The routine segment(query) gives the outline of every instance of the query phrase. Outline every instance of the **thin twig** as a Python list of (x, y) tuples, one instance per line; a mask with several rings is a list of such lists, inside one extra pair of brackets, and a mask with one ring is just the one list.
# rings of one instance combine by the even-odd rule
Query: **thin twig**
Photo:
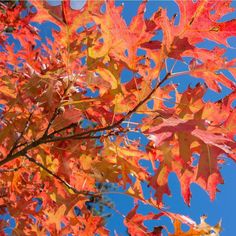
[(78, 135), (74, 135), (69, 138), (67, 137), (69, 136), (56, 137), (52, 137), (52, 139), (50, 134), (49, 136), (50, 138), (44, 141), (45, 144), (48, 143), (62, 141), (68, 140), (69, 139), (76, 140), (93, 139), (99, 139), (103, 137), (107, 137), (115, 135), (118, 135), (120, 133), (125, 133), (131, 130), (127, 129), (124, 129), (122, 130), (111, 130), (106, 133), (104, 133), (99, 135), (95, 135), (95, 136), (91, 134), (90, 135), (82, 136)]
[(17, 147), (18, 144), (20, 140), (23, 136), (25, 132), (26, 132), (29, 127), (30, 123), (33, 113), (34, 112), (31, 112), (22, 131), (20, 133), (18, 137), (15, 141), (8, 155), (9, 156), (11, 156), (14, 151)]
[(39, 162), (35, 159), (31, 157), (26, 153), (25, 156), (29, 161), (35, 164), (44, 170), (50, 175), (52, 176), (59, 181), (69, 189), (73, 191), (75, 193), (80, 195), (95, 196), (98, 194), (96, 193), (92, 193), (88, 191), (80, 191), (75, 188), (72, 186), (66, 181), (56, 174), (54, 173), (41, 163)]
[[(60, 112), (60, 106), (59, 106), (57, 107), (56, 107), (54, 112), (50, 120), (49, 121), (48, 125), (43, 135), (43, 137), (46, 137), (48, 134), (48, 132), (51, 126), (59, 114)], [(70, 84), (68, 84), (68, 85), (65, 89), (61, 98), (60, 102), (61, 104), (61, 100), (62, 102), (64, 98), (67, 94), (69, 90), (73, 83), (72, 84), (72, 80)]]
[(16, 147), (15, 149), (19, 148), (20, 147), (24, 146), (30, 143), (31, 142), (27, 141), (23, 143), (19, 143)]
[(46, 129), (45, 130), (44, 135), (43, 133), (43, 137), (46, 137), (48, 134), (48, 132), (52, 124), (56, 118), (59, 113), (59, 111), (58, 107), (57, 107), (54, 112), (48, 124)]
[[(0, 166), (1, 166), (19, 157), (20, 156), (24, 156), (27, 152), (28, 151), (42, 144), (50, 143), (53, 142), (57, 142), (61, 141), (68, 140), (68, 138), (62, 137), (56, 137), (48, 139), (47, 140), (48, 135), (47, 137), (43, 137), (31, 143), (27, 146), (25, 147), (21, 150), (9, 156), (8, 156), (4, 159), (0, 161)], [(96, 136), (86, 135), (88, 136), (76, 137), (76, 136), (69, 139), (72, 139), (81, 140), (86, 139), (100, 139), (98, 138), (109, 136), (107, 135), (100, 135)], [(111, 135), (115, 135), (113, 134), (108, 134)]]
[(72, 128), (76, 128), (78, 125), (78, 123), (72, 123), (58, 130), (53, 131), (52, 133), (47, 136), (51, 137), (55, 136), (54, 135), (59, 133), (65, 130), (71, 129)]
[(0, 173), (13, 172), (18, 171), (21, 167), (22, 169), (22, 165), (19, 166), (14, 168), (8, 169), (0, 169)]
[(128, 118), (135, 112), (137, 111), (139, 107), (141, 107), (144, 103), (148, 101), (158, 88), (169, 78), (170, 74), (171, 73), (167, 73), (165, 77), (161, 80), (149, 94), (141, 101), (131, 110), (124, 116), (118, 121), (115, 123), (114, 124), (99, 128), (91, 130), (85, 131), (84, 132), (71, 135), (66, 136), (63, 138), (68, 139), (72, 139), (76, 137), (81, 137), (86, 135), (90, 135), (90, 134), (102, 131), (110, 130), (118, 126), (124, 121)]

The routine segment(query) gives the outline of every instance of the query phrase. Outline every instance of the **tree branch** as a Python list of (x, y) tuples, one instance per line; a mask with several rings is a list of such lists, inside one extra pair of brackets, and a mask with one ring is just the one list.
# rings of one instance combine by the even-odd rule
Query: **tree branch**
[(22, 131), (20, 133), (18, 137), (15, 141), (8, 155), (9, 156), (11, 156), (14, 151), (17, 147), (20, 140), (23, 136), (25, 132), (26, 132), (29, 127), (30, 122), (33, 114), (33, 112), (31, 112)]
[(0, 169), (0, 173), (12, 172), (16, 172), (17, 171), (21, 168), (22, 168), (22, 165), (19, 166), (14, 168), (8, 169)]
[(66, 130), (77, 127), (78, 125), (78, 123), (72, 123), (58, 130), (53, 131), (52, 133), (47, 136), (51, 137), (55, 136), (54, 135), (59, 133), (65, 130)]
[(151, 92), (141, 101), (131, 110), (123, 117), (118, 121), (115, 123), (114, 124), (99, 128), (82, 132), (83, 133), (79, 133), (63, 137), (66, 139), (70, 139), (73, 138), (88, 135), (97, 132), (103, 131), (110, 130), (118, 126), (124, 121), (128, 118), (135, 112), (137, 111), (139, 107), (141, 107), (144, 103), (148, 101), (158, 88), (168, 79), (171, 74), (169, 73), (167, 73), (165, 77), (158, 83), (157, 84)]
[(46, 137), (48, 134), (48, 132), (52, 124), (56, 118), (59, 113), (59, 111), (58, 107), (57, 107), (54, 112), (51, 118), (45, 131), (43, 135), (43, 137)]
[[(80, 136), (78, 132), (78, 135), (74, 135), (69, 138), (68, 137), (68, 136), (57, 137), (53, 137), (47, 140), (46, 139), (44, 143), (49, 143), (53, 142), (64, 141), (70, 139), (80, 140), (89, 139), (98, 139), (104, 137), (104, 138), (107, 137), (119, 134), (120, 133), (125, 133), (131, 130), (127, 129), (124, 129), (122, 130), (109, 130), (108, 133), (93, 136), (92, 133), (88, 135), (84, 136)], [(98, 132), (100, 131), (95, 131)], [(50, 138), (50, 135), (49, 136)]]
[(158, 88), (168, 79), (171, 74), (171, 73), (168, 72), (164, 78), (158, 83), (157, 84), (151, 92), (130, 111), (118, 121), (116, 123), (106, 126), (91, 130), (90, 130), (75, 134), (62, 137), (52, 137), (54, 132), (48, 135), (47, 134), (29, 144), (19, 151), (14, 154), (13, 153), (9, 154), (8, 154), (6, 158), (0, 161), (0, 166), (1, 166), (15, 159), (20, 156), (25, 156), (25, 155), (29, 149), (30, 150), (42, 144), (53, 142), (62, 141), (72, 139), (90, 139), (99, 138), (102, 136), (93, 136), (91, 135), (97, 132), (106, 131), (107, 131), (111, 130), (117, 127), (124, 121), (128, 118), (141, 107), (144, 103), (148, 101)]
[(92, 193), (88, 191), (80, 191), (75, 188), (72, 186), (66, 181), (59, 176), (54, 173), (46, 167), (44, 165), (33, 158), (31, 157), (26, 153), (25, 156), (28, 160), (41, 168), (60, 182), (69, 189), (73, 191), (75, 194), (91, 196), (96, 196), (96, 193)]
[[(0, 166), (1, 166), (19, 157), (20, 156), (25, 156), (26, 153), (30, 150), (42, 144), (44, 144), (48, 143), (61, 141), (68, 140), (68, 137), (56, 137), (48, 139), (47, 140), (48, 136), (44, 137), (42, 137), (35, 141), (31, 143), (27, 146), (23, 148), (23, 149), (17, 152), (16, 153), (6, 157), (6, 158), (0, 161)], [(83, 140), (81, 139), (97, 139), (102, 137), (106, 137), (114, 134), (110, 133), (109, 134), (94, 136), (89, 135), (80, 137), (81, 136), (77, 137), (76, 136), (72, 138), (69, 139)]]

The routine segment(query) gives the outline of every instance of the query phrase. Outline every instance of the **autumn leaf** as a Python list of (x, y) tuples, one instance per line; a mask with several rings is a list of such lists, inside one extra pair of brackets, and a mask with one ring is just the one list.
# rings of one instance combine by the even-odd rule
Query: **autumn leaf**
[(190, 229), (186, 232), (182, 231), (181, 226), (182, 225), (180, 221), (174, 221), (174, 234), (170, 234), (170, 236), (177, 236), (181, 235), (186, 236), (199, 235), (219, 236), (221, 231), (221, 222), (220, 222), (216, 225), (213, 227), (208, 224), (205, 222), (206, 216), (203, 216), (202, 215), (200, 224), (190, 227)]
[(139, 236), (150, 235), (150, 236), (154, 235), (161, 236), (161, 234), (162, 228), (160, 227), (154, 228), (154, 231), (152, 232), (148, 232), (147, 228), (143, 225), (143, 222), (146, 220), (151, 220), (160, 218), (163, 214), (162, 213), (156, 214), (150, 213), (147, 215), (142, 215), (137, 213), (138, 205), (135, 205), (134, 207), (127, 215), (124, 222), (128, 229), (128, 232), (131, 234)]
[(48, 217), (47, 222), (46, 224), (50, 227), (55, 227), (53, 226), (55, 223), (57, 231), (59, 231), (61, 227), (61, 222), (64, 217), (64, 214), (66, 210), (66, 206), (65, 205), (61, 205), (57, 210), (55, 213), (49, 212), (47, 212)]

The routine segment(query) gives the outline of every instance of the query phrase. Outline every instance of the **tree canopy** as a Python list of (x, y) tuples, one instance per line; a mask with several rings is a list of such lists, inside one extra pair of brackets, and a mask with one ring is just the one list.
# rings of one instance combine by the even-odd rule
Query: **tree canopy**
[[(168, 184), (169, 173), (175, 173), (180, 182), (182, 196), (186, 204), (190, 204), (191, 197), (190, 184), (196, 183), (209, 194), (211, 201), (215, 198), (218, 185), (224, 182), (219, 168), (227, 158), (236, 159), (235, 151), (236, 115), (234, 107), (236, 96), (236, 58), (228, 59), (225, 55), (226, 48), (231, 47), (226, 39), (236, 35), (236, 19), (225, 21), (221, 18), (235, 9), (231, 7), (231, 1), (210, 1), (202, 0), (194, 1), (176, 0), (180, 14), (168, 18), (166, 9), (160, 8), (149, 17), (144, 16), (147, 2), (143, 0), (129, 25), (122, 17), (123, 6), (117, 6), (114, 1), (93, 1), (87, 0), (82, 9), (73, 9), (70, 4), (71, 0), (63, 0), (59, 6), (52, 6), (46, 1), (17, 1), (0, 1), (0, 49), (1, 53), (0, 66), (0, 208), (1, 215), (7, 212), (15, 219), (16, 225), (13, 230), (16, 235), (102, 235), (110, 235), (109, 230), (106, 226), (106, 219), (113, 216), (104, 214), (104, 208), (108, 207), (122, 216), (129, 235), (161, 235), (165, 232), (172, 236), (186, 235), (219, 235), (221, 229), (220, 222), (214, 226), (207, 225), (203, 216), (199, 225), (187, 216), (169, 211), (163, 203), (163, 194), (171, 195)], [(121, 214), (113, 203), (105, 197), (106, 193), (127, 195), (134, 199), (134, 208), (126, 215)], [(231, 91), (226, 97), (217, 101), (205, 101), (204, 96), (209, 89), (219, 93), (225, 86)], [(138, 213), (140, 203), (148, 204), (156, 210), (147, 214)], [(160, 219), (165, 216), (172, 220), (175, 232), (170, 232)], [(215, 43), (215, 47), (211, 49), (198, 47), (206, 39)], [(185, 81), (187, 75), (194, 83), (181, 91), (179, 84)], [(155, 220), (157, 226), (150, 230), (144, 225), (144, 221)], [(42, 28), (49, 24), (51, 29), (48, 35), (42, 34)], [(9, 224), (1, 219), (0, 232)], [(151, 170), (142, 164), (143, 159), (151, 164)], [(190, 227), (187, 232), (182, 230), (181, 224), (186, 224)]]

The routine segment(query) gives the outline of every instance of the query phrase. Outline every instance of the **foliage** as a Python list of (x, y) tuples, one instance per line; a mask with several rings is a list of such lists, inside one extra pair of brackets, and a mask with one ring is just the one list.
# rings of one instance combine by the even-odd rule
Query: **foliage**
[[(213, 201), (217, 191), (217, 185), (223, 183), (219, 165), (224, 163), (225, 158), (236, 159), (234, 136), (236, 128), (236, 116), (232, 104), (235, 98), (235, 80), (227, 78), (226, 71), (236, 78), (236, 60), (227, 60), (224, 54), (226, 49), (217, 46), (211, 50), (198, 47), (197, 44), (207, 39), (228, 47), (227, 38), (235, 34), (236, 20), (219, 21), (226, 14), (233, 11), (230, 1), (195, 1), (175, 0), (180, 10), (180, 18), (178, 22), (175, 14), (170, 20), (165, 9), (159, 9), (149, 18), (145, 17), (146, 0), (141, 3), (136, 15), (128, 26), (121, 15), (123, 6), (116, 6), (113, 1), (87, 1), (83, 9), (74, 11), (70, 6), (70, 1), (63, 0), (60, 6), (51, 6), (45, 1), (11, 1), (0, 2), (0, 38), (1, 52), (0, 67), (1, 85), (0, 102), (1, 106), (0, 141), (0, 204), (1, 213), (8, 212), (15, 218), (16, 224), (14, 231), (16, 235), (44, 235), (48, 232), (52, 235), (109, 235), (109, 230), (105, 227), (106, 217), (89, 204), (95, 203), (118, 210), (103, 196), (108, 193), (123, 194), (134, 198), (136, 206), (124, 218), (124, 223), (130, 235), (161, 235), (163, 230), (169, 230), (159, 221), (164, 215), (173, 221), (175, 232), (169, 235), (218, 235), (221, 229), (219, 223), (214, 227), (209, 226), (203, 219), (199, 225), (186, 216), (168, 211), (163, 203), (163, 194), (171, 195), (168, 186), (168, 175), (173, 171), (180, 181), (183, 198), (188, 205), (191, 199), (190, 184), (196, 183), (206, 190)], [(223, 84), (232, 90), (231, 94), (215, 103), (203, 101), (203, 97), (208, 89), (220, 91)], [(194, 79), (203, 78), (203, 82), (180, 92), (174, 79), (178, 77), (183, 81), (185, 75), (191, 75)], [(146, 215), (137, 213), (140, 202), (148, 204), (158, 210), (157, 214), (152, 212)], [(53, 28), (50, 36), (45, 38), (40, 30), (49, 20)], [(124, 70), (132, 71), (132, 79), (122, 84), (120, 77)], [(157, 226), (151, 231), (142, 223), (147, 220), (155, 220)], [(152, 172), (143, 166), (139, 160), (148, 160), (152, 165)], [(175, 72), (176, 63), (181, 63), (187, 67), (185, 71)], [(148, 197), (143, 194), (143, 183), (147, 183), (150, 193)], [(182, 232), (181, 222), (190, 226), (189, 232)], [(143, 139), (130, 140), (129, 135), (134, 133)], [(124, 189), (112, 191), (110, 185), (114, 184)], [(142, 113), (141, 123), (132, 117)], [(162, 40), (156, 40), (156, 34), (163, 34)], [(2, 231), (7, 222), (1, 221)], [(171, 106), (166, 106), (166, 101), (171, 102)], [(140, 56), (140, 49), (146, 52)], [(199, 158), (197, 165), (195, 157)]]

